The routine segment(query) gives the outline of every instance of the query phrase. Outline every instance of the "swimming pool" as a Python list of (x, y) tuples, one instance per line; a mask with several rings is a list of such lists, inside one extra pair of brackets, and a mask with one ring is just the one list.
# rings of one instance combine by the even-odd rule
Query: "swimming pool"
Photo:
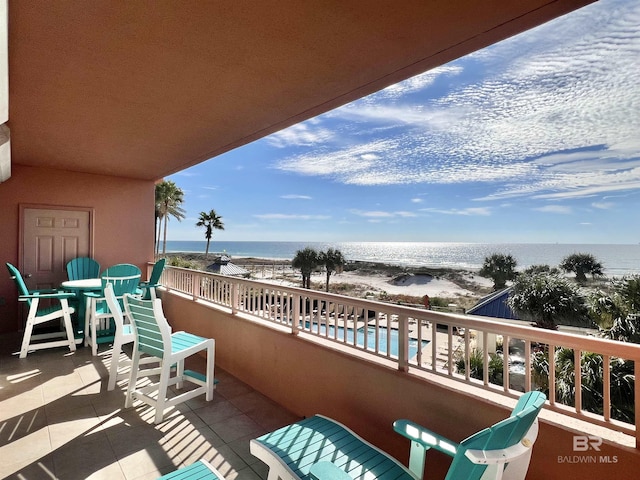
[[(317, 323), (305, 322), (305, 328), (315, 333), (342, 341), (346, 343), (354, 344), (354, 329), (337, 326), (337, 334), (335, 326), (329, 325), (328, 334), (326, 325), (320, 325), (320, 331)], [(390, 355), (398, 357), (399, 333), (398, 329), (392, 329), (380, 328), (378, 331), (379, 345), (378, 352), (382, 354), (387, 354), (387, 346), (389, 345), (389, 351)], [(366, 350), (375, 351), (376, 343), (375, 337), (376, 333), (376, 328), (368, 325), (366, 339), (367, 343)], [(365, 338), (365, 326), (357, 329), (355, 333), (356, 337), (355, 342), (359, 347), (364, 348)], [(408, 357), (412, 358), (417, 354), (420, 342), (416, 339), (410, 338)], [(428, 340), (422, 340), (422, 349), (430, 342)], [(388, 341), (388, 331), (390, 336)]]

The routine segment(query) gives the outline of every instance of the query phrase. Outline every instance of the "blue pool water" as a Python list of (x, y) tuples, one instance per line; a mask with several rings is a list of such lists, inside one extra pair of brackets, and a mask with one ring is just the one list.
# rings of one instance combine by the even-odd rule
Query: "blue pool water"
[[(335, 326), (329, 325), (328, 335), (326, 325), (320, 325), (320, 330), (318, 333), (318, 324), (305, 322), (305, 328), (317, 333), (348, 343), (354, 344), (354, 330), (351, 328), (337, 327), (337, 335)], [(382, 354), (387, 354), (387, 346), (389, 346), (389, 354), (398, 357), (399, 333), (397, 329), (389, 329), (389, 343), (388, 341), (388, 331), (384, 328), (378, 329), (379, 345), (378, 351)], [(375, 340), (376, 328), (368, 325), (366, 339), (367, 344), (366, 349), (375, 351), (376, 344)], [(409, 339), (409, 358), (413, 358), (417, 354), (420, 342), (415, 339)], [(355, 331), (357, 346), (364, 347), (365, 342), (365, 328), (361, 327)], [(422, 340), (422, 347), (423, 349), (430, 341)]]

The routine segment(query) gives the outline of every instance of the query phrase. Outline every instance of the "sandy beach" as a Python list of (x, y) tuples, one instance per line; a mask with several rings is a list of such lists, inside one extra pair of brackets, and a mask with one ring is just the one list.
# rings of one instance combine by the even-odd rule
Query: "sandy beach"
[[(369, 262), (349, 262), (342, 273), (333, 273), (330, 278), (330, 292), (361, 298), (374, 298), (386, 301), (421, 304), (423, 295), (428, 295), (433, 301), (438, 299), (445, 304), (454, 303), (464, 308), (470, 308), (483, 296), (491, 292), (493, 284), (492, 280), (478, 276), (475, 272), (445, 268), (429, 269), (422, 267), (405, 267)], [(301, 271), (292, 268), (289, 260), (279, 260), (248, 257), (232, 257), (231, 262), (248, 270), (252, 279), (284, 286), (301, 287)], [(166, 257), (178, 257), (182, 260), (192, 263), (195, 267), (203, 270), (215, 260), (216, 255), (211, 254), (207, 257), (199, 253), (171, 253)], [(311, 279), (313, 289), (325, 290), (326, 273), (319, 271), (313, 273)]]

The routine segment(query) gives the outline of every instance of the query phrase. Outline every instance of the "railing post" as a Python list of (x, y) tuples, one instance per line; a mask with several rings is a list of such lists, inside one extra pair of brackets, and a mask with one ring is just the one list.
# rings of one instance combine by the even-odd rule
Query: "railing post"
[(581, 356), (582, 353), (580, 349), (574, 349), (574, 367), (575, 389), (574, 398), (575, 408), (577, 413), (581, 413), (582, 409), (582, 397)]
[(398, 370), (404, 372), (408, 371), (409, 358), (408, 360), (409, 342), (409, 338), (408, 315), (401, 315), (398, 319), (399, 334), (398, 343)]
[(199, 298), (200, 294), (201, 286), (201, 277), (198, 273), (194, 273), (192, 279), (192, 292), (191, 292), (193, 300), (195, 301)]
[[(482, 336), (483, 363), (483, 384), (488, 387), (489, 384), (489, 350), (488, 346), (489, 336), (488, 332), (483, 331), (478, 334)], [(466, 328), (465, 333), (469, 330)]]
[(293, 315), (291, 321), (292, 321), (291, 330), (292, 335), (298, 335), (299, 331), (301, 327), (300, 317), (301, 301), (301, 296), (297, 293), (292, 296), (292, 304), (289, 309), (293, 308)]
[(556, 391), (556, 375), (555, 348), (555, 344), (548, 344), (548, 353), (549, 375), (549, 393), (548, 397), (551, 405), (555, 405)]
[(235, 315), (237, 314), (239, 307), (239, 289), (240, 285), (238, 282), (234, 282), (230, 284), (231, 288), (231, 306), (232, 314)]
[(509, 363), (510, 359), (509, 354), (510, 335), (503, 335), (503, 388), (504, 392), (508, 393), (510, 386), (510, 376)]
[(640, 369), (640, 360), (635, 360), (633, 363), (633, 374), (635, 379), (634, 384), (634, 400), (636, 427), (636, 448), (640, 448), (640, 410), (639, 406), (640, 402), (640, 383), (638, 380)]

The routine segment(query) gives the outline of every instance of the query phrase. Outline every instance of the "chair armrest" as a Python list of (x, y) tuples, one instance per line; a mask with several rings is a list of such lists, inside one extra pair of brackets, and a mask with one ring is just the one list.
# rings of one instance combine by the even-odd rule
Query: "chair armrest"
[(71, 292), (56, 291), (49, 293), (40, 293), (40, 291), (34, 291), (27, 295), (20, 295), (19, 298), (20, 301), (25, 301), (29, 299), (36, 299), (34, 298), (43, 299), (64, 299), (73, 298), (77, 295)]
[(426, 453), (429, 449), (433, 448), (452, 457), (456, 455), (459, 445), (452, 441), (425, 428), (411, 421), (402, 419), (394, 422), (393, 426), (395, 431), (410, 440), (409, 469), (417, 479), (423, 480), (426, 458)]
[(489, 451), (485, 450), (466, 450), (465, 455), (469, 460), (475, 464), (485, 465), (498, 464), (503, 464), (508, 463), (529, 452), (532, 447), (532, 443), (525, 439), (524, 440), (515, 444), (508, 448)]
[(98, 299), (105, 299), (102, 293), (90, 292), (83, 292), (83, 295), (86, 297)]
[(459, 444), (431, 431), (412, 421), (403, 419), (395, 421), (393, 425), (395, 431), (421, 446), (426, 450), (433, 448), (452, 457), (456, 455)]
[(50, 288), (48, 289), (44, 289), (30, 290), (29, 293), (30, 295), (37, 294), (42, 294), (57, 293), (61, 290)]
[(334, 464), (328, 461), (322, 461), (312, 465), (310, 472), (310, 476), (317, 480), (351, 480), (351, 477), (344, 471), (338, 467)]

